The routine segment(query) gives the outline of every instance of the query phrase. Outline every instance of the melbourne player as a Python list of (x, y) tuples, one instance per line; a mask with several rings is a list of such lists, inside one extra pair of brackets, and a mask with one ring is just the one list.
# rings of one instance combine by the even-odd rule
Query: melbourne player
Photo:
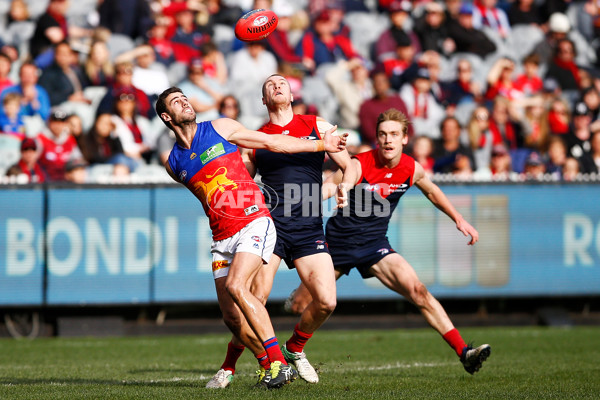
[(236, 336), (248, 323), (260, 343), (261, 351), (265, 353), (265, 366), (267, 370), (263, 384), (269, 388), (276, 388), (296, 378), (297, 372), (286, 362), (280, 349), (268, 314), (262, 302), (250, 292), (250, 283), (252, 278), (270, 259), (276, 239), (275, 229), (261, 192), (248, 173), (236, 145), (279, 152), (337, 152), (344, 148), (345, 138), (330, 135), (336, 129), (330, 129), (324, 136), (323, 140), (308, 141), (282, 135), (270, 135), (248, 130), (236, 121), (226, 118), (196, 123), (196, 115), (187, 98), (179, 88), (171, 87), (160, 95), (156, 105), (157, 113), (165, 124), (175, 133), (176, 141), (165, 166), (172, 178), (186, 186), (201, 202), (208, 217), (213, 235), (211, 250), (213, 257), (213, 272), (219, 303), (228, 327)]
[[(401, 152), (408, 141), (407, 131), (409, 120), (397, 109), (389, 109), (378, 117), (376, 133), (377, 149), (356, 155), (352, 160), (358, 171), (356, 185), (348, 194), (349, 207), (337, 213), (329, 219), (326, 228), (326, 237), (335, 267), (336, 279), (348, 274), (352, 268), (357, 268), (363, 278), (376, 277), (386, 286), (406, 298), (417, 306), (427, 321), (457, 353), (466, 371), (472, 374), (478, 371), (491, 352), (490, 346), (486, 344), (473, 348), (466, 344), (441, 305), (426, 288), (408, 262), (391, 248), (386, 235), (391, 216), (401, 197), (414, 183), (432, 203), (454, 221), (458, 230), (470, 238), (469, 246), (478, 242), (478, 232), (459, 214), (439, 187), (428, 178), (422, 166), (411, 157)], [(311, 293), (302, 285), (292, 294), (292, 311), (302, 311), (310, 301)], [(337, 172), (326, 180), (324, 192), (325, 198), (330, 197), (341, 177)]]
[[(277, 230), (277, 241), (272, 258), (267, 267), (261, 270), (253, 282), (253, 293), (264, 301), (269, 297), (274, 275), (282, 259), (286, 261), (289, 268), (295, 268), (301, 280), (311, 293), (311, 300), (303, 311), (291, 337), (281, 348), (287, 361), (294, 364), (301, 378), (310, 383), (317, 383), (320, 378), (306, 357), (304, 346), (314, 333), (330, 316), (336, 305), (336, 290), (333, 264), (327, 248), (322, 221), (322, 172), (325, 153), (301, 153), (289, 155), (278, 154), (266, 149), (258, 149), (252, 152), (245, 152), (247, 166), (253, 175), (257, 169), (267, 190), (265, 195)], [(288, 81), (282, 75), (271, 75), (262, 86), (263, 101), (268, 111), (270, 121), (259, 130), (271, 136), (281, 135), (303, 139), (308, 142), (320, 140), (323, 128), (329, 125), (326, 121), (314, 116), (294, 115), (291, 105), (293, 98)], [(215, 376), (208, 382), (207, 387), (222, 388), (229, 385), (235, 371), (235, 364), (244, 348), (234, 337), (229, 344), (225, 361)], [(328, 154), (340, 167), (341, 177), (337, 192), (339, 207), (344, 205), (347, 188), (351, 188), (356, 179), (356, 172), (347, 151)]]

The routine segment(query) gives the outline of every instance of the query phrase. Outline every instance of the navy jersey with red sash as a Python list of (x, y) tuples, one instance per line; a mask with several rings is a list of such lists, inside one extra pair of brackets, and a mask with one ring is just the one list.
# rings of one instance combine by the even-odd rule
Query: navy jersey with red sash
[(218, 134), (209, 120), (199, 124), (190, 149), (186, 149), (175, 143), (168, 160), (169, 165), (174, 173), (179, 179), (201, 202), (209, 220), (213, 235), (213, 239), (218, 241), (232, 236), (252, 221), (260, 217), (269, 216), (269, 212), (265, 205), (262, 193), (247, 171), (237, 147)]
[[(256, 149), (254, 153), (255, 163), (265, 188), (265, 200), (278, 229), (296, 227), (300, 225), (322, 225), (322, 202), (321, 198), (322, 174), (322, 169), (324, 161), (324, 152), (307, 152), (292, 154), (275, 153), (262, 149)], [(317, 127), (316, 116), (308, 115), (294, 115), (292, 121), (283, 127), (270, 123), (266, 124), (258, 130), (268, 134), (283, 134), (298, 138), (309, 140), (321, 140)]]
[(340, 210), (327, 221), (326, 233), (328, 242), (359, 244), (385, 237), (391, 216), (403, 194), (412, 186), (415, 167), (415, 159), (403, 153), (399, 163), (395, 168), (388, 168), (380, 163), (377, 154), (377, 149), (354, 156), (361, 164), (362, 174), (357, 185), (348, 194), (349, 206)]

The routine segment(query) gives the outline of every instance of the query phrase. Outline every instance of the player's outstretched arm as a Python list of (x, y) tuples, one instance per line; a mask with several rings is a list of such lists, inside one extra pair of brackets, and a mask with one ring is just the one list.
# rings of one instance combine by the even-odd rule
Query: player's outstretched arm
[(457, 229), (463, 233), (466, 237), (470, 237), (471, 239), (468, 244), (473, 245), (478, 241), (479, 235), (476, 229), (467, 222), (463, 217), (455, 208), (440, 188), (427, 177), (423, 168), (419, 163), (415, 161), (415, 170), (413, 179), (414, 183), (431, 202), (440, 210), (450, 217), (455, 222)]
[(345, 150), (346, 140), (347, 135), (334, 136), (330, 134), (335, 131), (336, 127), (333, 127), (323, 140), (305, 140), (292, 137), (285, 135), (269, 135), (262, 132), (250, 130), (235, 120), (222, 118), (212, 121), (213, 126), (218, 133), (228, 141), (241, 147), (257, 149), (266, 149), (273, 152), (286, 153), (313, 152), (327, 151), (330, 152), (339, 152)]

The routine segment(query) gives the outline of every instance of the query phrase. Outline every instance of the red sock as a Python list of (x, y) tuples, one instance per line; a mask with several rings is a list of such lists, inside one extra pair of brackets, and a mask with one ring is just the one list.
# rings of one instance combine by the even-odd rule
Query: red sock
[(266, 370), (267, 370), (270, 368), (270, 364), (267, 352), (264, 352), (260, 354), (255, 356), (260, 366)]
[(294, 329), (293, 335), (286, 343), (286, 347), (288, 351), (293, 352), (302, 352), (305, 345), (308, 340), (312, 337), (313, 333), (307, 333), (300, 331), (297, 324)]
[(287, 364), (279, 347), (278, 342), (276, 336), (263, 342), (263, 345), (268, 356), (270, 363), (277, 361), (283, 362), (281, 363), (287, 366)]
[(443, 335), (444, 340), (453, 348), (459, 357), (461, 357), (463, 350), (466, 346), (466, 345), (460, 334), (456, 328), (454, 328)]
[(245, 348), (243, 345), (239, 346), (234, 344), (230, 341), (228, 344), (227, 354), (224, 362), (220, 369), (229, 370), (233, 373), (235, 373), (235, 368), (237, 361), (243, 352)]

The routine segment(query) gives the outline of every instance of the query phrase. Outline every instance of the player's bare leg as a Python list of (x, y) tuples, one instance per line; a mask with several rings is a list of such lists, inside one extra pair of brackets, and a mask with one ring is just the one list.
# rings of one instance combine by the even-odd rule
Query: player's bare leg
[(385, 286), (398, 293), (417, 306), (427, 321), (448, 343), (454, 349), (461, 360), (466, 370), (471, 373), (477, 372), (492, 350), (489, 345), (483, 345), (474, 349), (466, 345), (459, 333), (456, 329), (442, 306), (419, 279), (411, 265), (400, 254), (394, 253), (388, 255), (372, 266), (370, 270)]
[(331, 257), (326, 253), (318, 253), (295, 260), (294, 263), (301, 280), (313, 299), (302, 312), (300, 322), (296, 325), (293, 335), (281, 349), (287, 360), (295, 365), (300, 376), (309, 383), (318, 383), (318, 375), (306, 358), (303, 348), (312, 335), (329, 317), (335, 308), (336, 304), (336, 294), (335, 277)]

